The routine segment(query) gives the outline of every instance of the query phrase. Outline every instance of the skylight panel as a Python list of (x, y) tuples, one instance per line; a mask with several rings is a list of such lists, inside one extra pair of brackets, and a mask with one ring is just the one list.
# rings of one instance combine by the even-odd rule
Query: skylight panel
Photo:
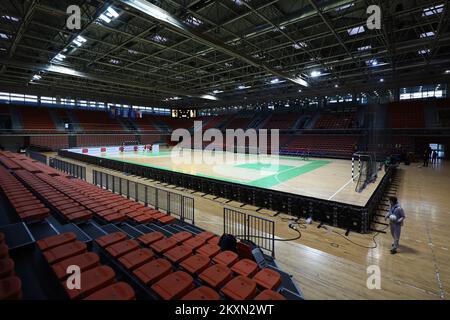
[(165, 37), (160, 35), (156, 35), (152, 37), (152, 40), (159, 43), (164, 43), (168, 41), (169, 40)]
[(435, 36), (435, 32), (431, 31), (429, 32), (427, 32), (420, 34), (420, 38), (424, 38), (433, 37)]
[(192, 26), (198, 27), (203, 24), (203, 20), (202, 22), (200, 19), (193, 16), (190, 16), (184, 21), (188, 24)]
[(2, 15), (1, 18), (5, 20), (7, 20), (11, 22), (19, 22), (20, 20), (20, 19), (14, 16), (6, 15)]
[(358, 26), (360, 27), (351, 28), (346, 31), (348, 32), (349, 36), (353, 36), (358, 34), (366, 32), (365, 31), (365, 30), (364, 26)]
[(340, 12), (348, 9), (354, 6), (355, 5), (354, 2), (340, 6), (334, 10), (337, 12)]
[(370, 45), (366, 45), (368, 46), (363, 46), (358, 48), (357, 50), (360, 52), (365, 51), (372, 49), (372, 46)]
[(73, 43), (79, 47), (80, 47), (85, 43), (88, 41), (83, 37), (80, 35), (76, 37), (73, 41)]
[(432, 6), (424, 9), (423, 8), (422, 17), (429, 16), (442, 13), (444, 9), (444, 4), (440, 4), (441, 5)]

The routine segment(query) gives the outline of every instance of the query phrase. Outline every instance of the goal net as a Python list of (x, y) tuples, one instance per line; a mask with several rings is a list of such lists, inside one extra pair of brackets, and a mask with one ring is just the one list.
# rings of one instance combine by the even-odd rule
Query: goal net
[[(355, 153), (352, 158), (353, 179), (357, 178), (357, 182), (356, 186), (355, 191), (362, 192), (366, 187), (370, 183), (374, 182), (377, 177), (377, 166), (376, 157), (374, 153)], [(355, 177), (356, 160), (357, 162), (357, 174)]]

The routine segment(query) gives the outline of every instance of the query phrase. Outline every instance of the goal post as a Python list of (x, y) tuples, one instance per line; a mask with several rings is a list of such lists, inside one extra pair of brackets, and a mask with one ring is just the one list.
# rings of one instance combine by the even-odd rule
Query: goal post
[(357, 181), (355, 191), (362, 192), (368, 184), (375, 181), (378, 173), (376, 157), (375, 153), (363, 152), (357, 152), (352, 155), (352, 179), (354, 182)]

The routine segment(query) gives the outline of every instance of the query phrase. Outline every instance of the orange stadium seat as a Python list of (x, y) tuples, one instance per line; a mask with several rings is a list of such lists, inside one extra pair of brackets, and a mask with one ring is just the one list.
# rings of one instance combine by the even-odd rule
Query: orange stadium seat
[(68, 275), (67, 272), (67, 268), (72, 265), (75, 265), (79, 267), (81, 272), (97, 267), (100, 263), (100, 259), (98, 255), (92, 252), (87, 252), (82, 254), (71, 257), (53, 265), (52, 268), (56, 276), (61, 280), (65, 279)]
[(183, 297), (181, 300), (190, 300), (197, 301), (204, 300), (215, 301), (220, 300), (220, 295), (214, 290), (209, 287), (205, 286), (201, 286), (193, 290)]
[(67, 244), (67, 243), (76, 241), (76, 235), (71, 232), (67, 232), (69, 233), (64, 233), (42, 239), (37, 241), (36, 243), (40, 250), (45, 251), (61, 245)]
[(173, 248), (177, 245), (177, 242), (173, 239), (167, 238), (165, 238), (151, 244), (150, 247), (152, 250), (158, 253), (162, 254), (167, 251)]
[(115, 300), (126, 301), (135, 299), (135, 292), (131, 286), (124, 282), (118, 282), (97, 291), (85, 298), (85, 300), (109, 300), (107, 301)]
[(231, 251), (225, 251), (221, 252), (214, 257), (213, 256), (213, 260), (215, 263), (219, 263), (229, 267), (239, 260), (239, 258), (237, 254)]
[(203, 255), (198, 254), (194, 254), (196, 255), (191, 256), (184, 260), (180, 263), (180, 267), (192, 274), (198, 274), (202, 272), (209, 266), (210, 266), (210, 262), (211, 262), (209, 258)]
[(172, 272), (172, 266), (170, 262), (165, 259), (156, 259), (141, 266), (133, 271), (134, 275), (142, 282), (147, 285), (152, 284), (164, 277)]
[(231, 278), (232, 274), (230, 269), (220, 264), (216, 264), (209, 267), (201, 273), (200, 272), (199, 279), (201, 280), (206, 284), (214, 288), (217, 288), (222, 286)]
[(130, 252), (119, 258), (119, 262), (126, 268), (129, 270), (133, 270), (154, 259), (154, 255), (152, 251), (149, 249), (145, 248), (141, 248)]
[(286, 300), (286, 298), (279, 293), (272, 290), (268, 290), (266, 289), (256, 296), (254, 300)]
[(165, 257), (173, 263), (177, 264), (184, 260), (190, 256), (192, 255), (192, 249), (188, 247), (181, 245), (173, 248), (169, 250), (164, 253), (164, 257)]
[(249, 277), (251, 277), (257, 272), (258, 268), (257, 264), (253, 261), (248, 259), (241, 259), (232, 266), (231, 269), (234, 273), (244, 276)]
[(185, 295), (194, 288), (194, 284), (193, 279), (189, 274), (182, 271), (178, 271), (167, 276), (160, 280), (150, 288), (157, 293), (162, 299), (167, 300), (171, 300), (178, 299)]
[(253, 278), (254, 281), (261, 287), (265, 289), (269, 289), (272, 290), (279, 286), (281, 283), (281, 278), (280, 274), (276, 271), (272, 269), (268, 268), (264, 268), (256, 274)]
[(92, 269), (82, 272), (80, 281), (82, 285), (80, 289), (69, 289), (66, 282), (64, 282), (64, 286), (68, 295), (70, 299), (79, 299), (87, 296), (93, 293), (98, 290), (103, 288), (115, 282), (115, 273), (113, 269), (108, 266), (99, 266)]
[(125, 240), (111, 245), (106, 248), (106, 251), (110, 254), (115, 258), (118, 258), (139, 248), (139, 243), (135, 240)]
[(48, 250), (43, 252), (45, 258), (49, 264), (53, 264), (74, 256), (81, 254), (86, 252), (86, 244), (82, 242), (78, 241), (74, 241)]
[(111, 245), (124, 240), (127, 238), (126, 234), (122, 232), (118, 232), (114, 233), (99, 237), (95, 241), (98, 245), (104, 248), (105, 248)]
[(221, 291), (224, 295), (233, 300), (246, 300), (250, 299), (254, 297), (256, 293), (256, 283), (252, 280), (246, 277), (242, 276), (237, 276), (237, 277), (228, 282), (222, 289)]
[(158, 231), (152, 232), (142, 235), (136, 239), (145, 245), (150, 245), (156, 242), (165, 238), (163, 234), (161, 232)]
[(196, 237), (191, 238), (183, 242), (183, 246), (184, 245), (193, 249), (194, 250), (198, 249), (199, 248), (205, 244), (206, 240), (205, 238), (196, 236)]
[(171, 238), (177, 241), (177, 243), (181, 243), (191, 238), (192, 238), (192, 233), (191, 233), (187, 231), (181, 231), (171, 236)]
[(206, 244), (196, 250), (197, 253), (207, 256), (209, 258), (211, 258), (218, 254), (220, 252), (220, 248), (218, 245), (214, 244)]

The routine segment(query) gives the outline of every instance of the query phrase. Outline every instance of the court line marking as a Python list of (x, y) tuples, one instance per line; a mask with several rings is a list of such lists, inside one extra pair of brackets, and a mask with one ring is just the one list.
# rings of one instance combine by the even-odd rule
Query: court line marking
[[(333, 198), (349, 185), (349, 184), (353, 182), (354, 180), (352, 177), (350, 180), (339, 189), (329, 198), (327, 199), (329, 200), (333, 199)], [(358, 178), (359, 174), (355, 177), (355, 179)]]

